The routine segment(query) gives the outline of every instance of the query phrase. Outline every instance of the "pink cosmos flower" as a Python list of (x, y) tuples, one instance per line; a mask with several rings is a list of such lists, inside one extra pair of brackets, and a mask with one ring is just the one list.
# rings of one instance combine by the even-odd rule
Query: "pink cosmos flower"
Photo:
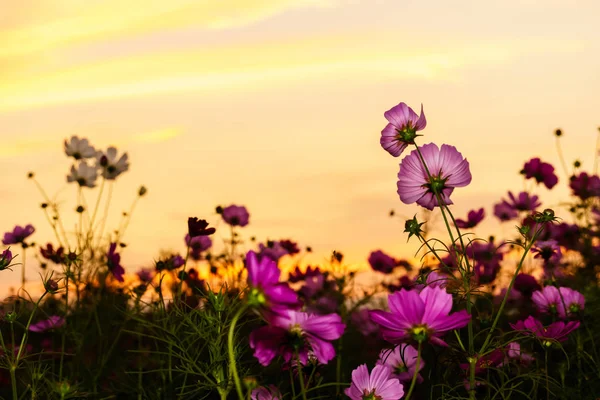
[(560, 297), (559, 292), (557, 288), (553, 286), (546, 286), (540, 291), (536, 291), (532, 293), (532, 299), (536, 305), (540, 312), (547, 313), (556, 313), (558, 310), (558, 305), (560, 301)]
[(523, 170), (522, 169), (521, 174), (525, 175), (526, 179), (534, 178), (538, 183), (542, 183), (549, 189), (553, 188), (558, 182), (558, 178), (554, 172), (554, 168), (551, 164), (543, 162), (538, 158), (533, 158), (525, 163)]
[(449, 276), (443, 273), (436, 271), (431, 271), (423, 275), (418, 275), (415, 280), (414, 288), (419, 291), (426, 287), (436, 287), (445, 288), (450, 278)]
[(97, 165), (102, 171), (102, 176), (108, 180), (115, 180), (120, 175), (129, 169), (128, 154), (124, 153), (119, 158), (117, 148), (110, 146), (106, 152), (99, 151), (96, 153)]
[(381, 250), (377, 250), (370, 253), (368, 260), (370, 265), (373, 270), (387, 274), (391, 273), (397, 265), (397, 261), (392, 257), (388, 255)]
[(284, 314), (276, 315), (269, 319), (270, 325), (256, 329), (250, 335), (250, 346), (254, 351), (254, 355), (262, 366), (268, 366), (275, 356), (280, 354), (287, 363), (296, 358), (296, 351), (301, 362), (304, 366), (308, 361), (310, 352), (321, 364), (326, 364), (335, 357), (335, 349), (330, 342), (339, 338), (344, 333), (345, 325), (338, 314), (316, 315), (290, 310)]
[[(397, 379), (402, 382), (409, 382), (414, 375), (419, 351), (409, 344), (397, 346), (393, 349), (387, 349), (381, 350), (377, 364), (381, 364), (388, 365), (391, 369), (391, 377)], [(425, 365), (422, 358), (419, 363), (419, 371), (421, 371)], [(419, 373), (417, 379), (420, 384), (423, 380), (423, 377)]]
[(506, 351), (508, 359), (516, 360), (523, 364), (527, 365), (536, 359), (531, 355), (522, 351), (521, 350), (521, 345), (517, 342), (510, 342), (507, 346)]
[(439, 205), (436, 197), (437, 193), (445, 205), (453, 204), (449, 197), (455, 188), (466, 186), (470, 183), (472, 178), (469, 168), (469, 163), (454, 146), (444, 144), (440, 148), (432, 143), (421, 146), (420, 150), (431, 176), (429, 178), (425, 168), (422, 163), (417, 150), (413, 150), (409, 155), (404, 158), (400, 164), (400, 170), (398, 174), (397, 191), (402, 202), (409, 204), (416, 203), (430, 210)]
[(243, 227), (249, 224), (249, 214), (247, 210), (244, 206), (231, 205), (222, 209), (222, 217), (224, 221), (228, 224), (232, 226), (238, 226)]
[(393, 156), (398, 157), (407, 146), (414, 143), (414, 139), (418, 136), (416, 132), (425, 129), (427, 122), (423, 111), (423, 107), (421, 104), (421, 115), (419, 116), (414, 112), (412, 108), (408, 107), (404, 102), (400, 103), (384, 113), (385, 117), (389, 122), (382, 131), (380, 142), (381, 146)]
[(6, 245), (24, 243), (25, 239), (27, 238), (35, 232), (35, 228), (30, 224), (29, 224), (24, 227), (20, 226), (15, 226), (12, 232), (5, 232), (3, 239), (3, 244)]
[(504, 201), (501, 202), (494, 205), (494, 214), (501, 222), (508, 221), (517, 217), (518, 217), (518, 212), (512, 207)]
[(542, 341), (543, 344), (547, 346), (551, 345), (553, 341), (557, 341), (561, 342), (565, 341), (570, 333), (579, 327), (580, 323), (579, 321), (570, 321), (566, 323), (562, 321), (555, 322), (546, 327), (538, 320), (531, 316), (530, 316), (525, 320), (510, 325), (514, 330), (523, 331), (528, 334), (535, 336)]
[(379, 326), (371, 321), (369, 314), (369, 309), (363, 308), (352, 313), (351, 318), (352, 325), (364, 336), (368, 336), (375, 333), (379, 330)]
[(343, 391), (350, 399), (355, 400), (375, 399), (380, 400), (399, 400), (404, 394), (403, 386), (398, 379), (391, 377), (391, 369), (386, 365), (376, 365), (370, 374), (365, 364), (362, 364), (352, 372), (352, 385)]
[(0, 271), (10, 267), (13, 257), (12, 253), (8, 248), (1, 253), (0, 254)]
[(313, 267), (309, 265), (303, 273), (297, 265), (294, 270), (289, 274), (288, 280), (290, 283), (294, 283), (302, 281), (310, 277), (311, 277), (323, 274), (321, 273), (319, 266)]
[(46, 259), (51, 261), (57, 264), (61, 264), (64, 262), (64, 258), (65, 254), (64, 249), (62, 246), (55, 250), (51, 243), (48, 243), (45, 248), (40, 246), (40, 252), (42, 256)]
[(507, 206), (511, 208), (515, 211), (535, 211), (541, 204), (537, 195), (531, 195), (526, 192), (520, 192), (516, 197), (512, 192), (508, 191), (509, 200), (503, 200), (503, 203)]
[(456, 219), (456, 226), (461, 229), (468, 229), (476, 227), (485, 217), (485, 212), (484, 208), (479, 208), (481, 209), (468, 211), (467, 220), (460, 219)]
[(268, 387), (261, 387), (254, 389), (251, 393), (251, 400), (280, 400), (283, 398), (282, 395), (277, 388), (273, 385), (269, 385)]
[(572, 190), (572, 194), (578, 197), (583, 200), (585, 200), (591, 197), (600, 196), (600, 178), (596, 175), (589, 175), (585, 172), (581, 172), (578, 176), (571, 176), (569, 185)]
[(389, 342), (395, 344), (406, 342), (410, 340), (421, 342), (429, 340), (433, 343), (442, 346), (448, 346), (440, 337), (450, 330), (456, 329), (466, 326), (470, 318), (469, 314), (464, 310), (450, 314), (452, 306), (452, 295), (447, 293), (445, 289), (437, 287), (426, 287), (420, 292), (402, 289), (398, 292), (389, 295), (388, 304), (391, 312), (376, 310), (370, 312), (371, 319), (381, 326), (383, 338)]
[(47, 319), (38, 322), (29, 326), (29, 330), (33, 332), (43, 332), (51, 329), (55, 329), (61, 327), (65, 324), (65, 318), (58, 316), (52, 316)]
[(109, 250), (107, 254), (107, 265), (109, 269), (112, 273), (116, 280), (120, 282), (124, 282), (123, 276), (125, 272), (124, 268), (120, 265), (120, 254), (116, 253), (116, 249), (117, 243), (110, 243)]
[(562, 253), (557, 241), (553, 240), (548, 240), (546, 241), (538, 241), (532, 249), (532, 253), (535, 254), (534, 258), (542, 258), (545, 262), (558, 263), (562, 257)]
[(289, 286), (287, 282), (279, 282), (280, 276), (280, 271), (274, 261), (264, 256), (259, 262), (256, 253), (249, 251), (246, 256), (246, 267), (248, 271), (248, 276), (247, 280), (250, 290), (248, 297), (248, 303), (267, 313), (272, 312), (278, 314), (286, 312), (289, 308), (296, 308), (300, 305), (297, 295)]
[(575, 314), (584, 309), (585, 305), (585, 299), (582, 293), (574, 290), (567, 287), (559, 287), (559, 295), (560, 301), (557, 306), (559, 315), (561, 318), (566, 319), (570, 315)]

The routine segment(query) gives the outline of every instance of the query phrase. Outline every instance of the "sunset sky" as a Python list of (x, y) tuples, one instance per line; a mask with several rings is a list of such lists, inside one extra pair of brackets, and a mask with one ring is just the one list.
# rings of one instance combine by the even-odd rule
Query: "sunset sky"
[[(560, 126), (567, 163), (579, 158), (588, 171), (592, 170), (600, 107), (600, 4), (596, 1), (520, 0), (491, 1), (341, 0), (18, 0), (0, 0), (0, 231), (10, 230), (16, 224), (33, 223), (38, 229), (33, 239), (40, 244), (53, 239), (39, 205), (43, 200), (25, 174), (33, 170), (48, 192), (64, 206), (68, 224), (74, 224), (76, 187), (65, 182), (71, 164), (62, 151), (62, 140), (75, 134), (87, 138), (100, 149), (113, 144), (130, 155), (131, 169), (117, 181), (109, 226), (114, 226), (142, 183), (150, 189), (139, 205), (126, 239), (130, 244), (123, 256), (128, 272), (151, 264), (161, 248), (182, 251), (187, 216), (197, 216), (216, 223), (215, 205), (245, 204), (251, 212), (251, 223), (242, 233), (260, 240), (290, 238), (315, 249), (307, 261), (320, 262), (336, 248), (344, 253), (349, 264), (363, 264), (371, 250), (380, 248), (397, 257), (412, 257), (417, 243), (406, 243), (402, 219), (390, 219), (387, 214), (392, 207), (401, 216), (412, 217), (419, 208), (402, 204), (395, 191), (398, 162), (379, 146), (380, 131), (387, 124), (382, 113), (403, 100), (417, 110), (422, 102), (429, 122), (420, 143), (454, 144), (471, 163), (472, 185), (453, 192), (455, 214), (462, 218), (470, 208), (485, 206), (487, 214), (507, 190), (519, 191), (525, 187), (518, 173), (524, 162), (535, 155), (557, 166), (561, 187), (557, 190), (535, 189), (550, 207), (569, 194), (555, 148), (553, 131)], [(512, 224), (501, 227), (490, 217), (478, 233), (510, 234)], [(17, 284), (19, 273), (4, 273), (2, 285)], [(87, 191), (88, 203), (98, 191)], [(36, 261), (30, 258), (32, 279)], [(216, 233), (217, 244), (225, 231)]]

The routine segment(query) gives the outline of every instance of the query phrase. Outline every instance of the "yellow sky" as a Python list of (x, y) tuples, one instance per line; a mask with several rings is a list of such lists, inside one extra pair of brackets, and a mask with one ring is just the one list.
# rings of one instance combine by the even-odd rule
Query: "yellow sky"
[[(42, 201), (24, 176), (34, 169), (47, 188), (69, 207), (76, 192), (63, 178), (71, 165), (61, 152), (61, 140), (73, 134), (87, 137), (100, 148), (113, 144), (128, 151), (133, 165), (116, 187), (113, 221), (126, 208), (139, 183), (150, 188), (149, 197), (139, 205), (128, 239), (132, 242), (124, 257), (130, 270), (149, 263), (162, 247), (181, 250), (186, 218), (192, 214), (216, 221), (214, 205), (232, 203), (248, 205), (253, 223), (246, 231), (260, 239), (290, 237), (317, 250), (311, 260), (320, 261), (335, 248), (344, 251), (350, 263), (363, 263), (370, 250), (382, 248), (398, 256), (410, 256), (415, 246), (406, 246), (401, 222), (386, 218), (390, 208), (411, 217), (417, 209), (400, 203), (394, 189), (398, 163), (379, 147), (379, 133), (385, 125), (384, 111), (403, 100), (416, 108), (423, 102), (429, 123), (422, 141), (454, 144), (471, 161), (473, 184), (454, 193), (458, 217), (474, 206), (490, 206), (509, 189), (518, 190), (524, 186), (517, 173), (526, 159), (536, 155), (557, 165), (552, 132), (557, 126), (565, 130), (565, 152), (569, 161), (579, 156), (590, 169), (600, 102), (600, 43), (596, 17), (600, 9), (596, 1), (516, 1), (490, 2), (315, 0), (129, 1), (105, 0), (0, 0), (0, 164), (2, 180), (0, 218), (4, 231), (16, 224), (35, 223), (39, 243), (52, 239), (37, 205)], [(569, 191), (561, 188), (555, 196), (539, 190), (550, 205)], [(492, 219), (483, 227), (486, 235), (496, 229)]]

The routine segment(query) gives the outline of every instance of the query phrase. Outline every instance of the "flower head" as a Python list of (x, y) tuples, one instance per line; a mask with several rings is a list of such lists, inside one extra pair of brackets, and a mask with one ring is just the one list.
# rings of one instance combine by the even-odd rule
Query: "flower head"
[(570, 333), (579, 327), (580, 323), (579, 321), (570, 321), (566, 323), (562, 321), (555, 322), (546, 327), (538, 320), (531, 316), (529, 316), (526, 320), (517, 322), (509, 325), (514, 329), (534, 336), (541, 340), (543, 345), (550, 346), (555, 341), (561, 342), (565, 341)]
[(288, 281), (291, 283), (295, 283), (306, 279), (314, 276), (321, 275), (320, 267), (313, 267), (309, 265), (303, 273), (297, 265), (294, 270), (289, 274)]
[(585, 171), (576, 176), (575, 175), (571, 176), (569, 185), (572, 190), (572, 194), (578, 197), (583, 200), (585, 200), (591, 197), (600, 196), (600, 178), (596, 175), (588, 175)]
[(252, 390), (251, 395), (251, 400), (280, 400), (283, 398), (282, 395), (277, 388), (273, 385), (269, 385), (268, 387), (260, 387)]
[(352, 372), (352, 385), (343, 391), (351, 400), (399, 400), (404, 394), (403, 386), (398, 379), (391, 376), (391, 369), (386, 365), (379, 364), (375, 366), (370, 374), (365, 364), (362, 364)]
[(404, 158), (400, 164), (400, 170), (398, 174), (397, 191), (402, 202), (409, 204), (416, 203), (430, 210), (439, 205), (437, 197), (438, 195), (444, 204), (453, 204), (450, 198), (454, 188), (466, 186), (470, 183), (472, 178), (469, 168), (469, 163), (454, 146), (444, 144), (440, 148), (431, 142), (419, 148), (431, 176), (429, 177), (417, 150), (413, 150), (409, 155)]
[(231, 205), (222, 209), (222, 217), (224, 221), (228, 224), (232, 226), (238, 226), (243, 227), (249, 224), (249, 214), (247, 210), (244, 206)]
[(96, 153), (97, 165), (102, 171), (102, 175), (106, 180), (115, 180), (119, 175), (128, 170), (129, 167), (128, 156), (126, 152), (119, 158), (117, 158), (118, 155), (116, 147), (109, 147), (106, 152), (99, 151)]
[(520, 211), (535, 211), (541, 204), (537, 195), (531, 195), (526, 192), (520, 192), (516, 197), (512, 192), (508, 191), (509, 200), (503, 200), (504, 205), (512, 209), (517, 212)]
[(1, 253), (0, 254), (0, 271), (10, 267), (13, 257), (12, 253), (8, 248)]
[(370, 265), (373, 270), (387, 274), (391, 273), (398, 264), (396, 260), (379, 249), (370, 253), (368, 260)]
[(554, 172), (554, 168), (551, 164), (543, 162), (538, 158), (533, 158), (527, 162), (526, 162), (521, 173), (528, 179), (534, 178), (537, 183), (543, 183), (548, 189), (552, 189), (558, 182), (558, 178)]
[(380, 325), (384, 339), (393, 344), (397, 344), (409, 341), (423, 342), (429, 340), (435, 344), (443, 346), (448, 346), (440, 337), (448, 331), (460, 328), (466, 325), (470, 319), (470, 315), (464, 310), (450, 314), (452, 306), (452, 295), (447, 293), (445, 289), (437, 287), (426, 287), (420, 292), (402, 289), (398, 292), (389, 295), (388, 304), (391, 312), (387, 312), (376, 310), (370, 312), (371, 320)]
[(67, 183), (75, 182), (81, 187), (87, 187), (92, 188), (96, 186), (97, 174), (97, 167), (88, 165), (86, 161), (81, 161), (76, 168), (75, 165), (71, 166), (70, 173), (67, 177)]
[(306, 366), (310, 352), (321, 364), (326, 364), (335, 357), (335, 348), (330, 342), (339, 338), (344, 333), (345, 325), (338, 314), (317, 315), (289, 310), (281, 315), (274, 315), (269, 319), (270, 325), (256, 329), (250, 335), (250, 346), (254, 351), (254, 355), (262, 366), (266, 366), (270, 364), (274, 357), (278, 354), (282, 356), (287, 363), (293, 360), (297, 354), (302, 364)]
[(569, 316), (575, 314), (584, 309), (585, 305), (585, 299), (582, 293), (574, 290), (567, 287), (561, 287), (557, 290), (559, 290), (560, 301), (557, 306), (559, 315), (561, 318), (565, 319)]
[(79, 160), (89, 158), (94, 158), (96, 154), (96, 150), (89, 144), (88, 139), (84, 138), (80, 139), (76, 136), (72, 136), (69, 141), (65, 140), (64, 145), (65, 152), (67, 156), (72, 157), (76, 160)]
[(278, 262), (280, 258), (284, 256), (289, 254), (288, 250), (283, 246), (282, 246), (280, 241), (276, 241), (268, 240), (266, 244), (260, 243), (259, 246), (259, 258), (266, 257), (276, 262)]
[(29, 224), (24, 227), (20, 226), (15, 226), (12, 232), (5, 232), (3, 239), (3, 244), (6, 245), (24, 243), (25, 239), (27, 238), (35, 232), (35, 228), (30, 224)]
[(120, 254), (117, 253), (116, 250), (117, 243), (110, 243), (109, 250), (107, 254), (107, 265), (109, 269), (112, 273), (116, 280), (120, 282), (124, 282), (123, 276), (125, 272), (124, 268), (120, 265)]
[(215, 228), (208, 228), (209, 223), (205, 220), (194, 217), (188, 217), (188, 233), (189, 237), (194, 238), (200, 236), (206, 236), (214, 234), (216, 230)]
[(559, 262), (562, 257), (562, 253), (557, 241), (553, 240), (549, 240), (545, 241), (538, 241), (532, 249), (532, 253), (535, 254), (534, 258), (542, 258), (546, 262), (555, 263)]
[(510, 220), (518, 217), (518, 212), (514, 208), (504, 201), (501, 202), (494, 205), (494, 215), (502, 222)]
[[(413, 346), (406, 344), (397, 346), (393, 349), (385, 349), (381, 351), (377, 363), (387, 365), (391, 368), (391, 377), (397, 379), (402, 382), (407, 382), (411, 380), (415, 372), (418, 355), (418, 351)], [(421, 358), (419, 365), (419, 372), (425, 365)], [(418, 382), (422, 382), (423, 378), (419, 373), (418, 378)]]
[(58, 316), (52, 316), (47, 319), (38, 322), (29, 326), (29, 330), (33, 332), (43, 332), (51, 329), (55, 329), (60, 327), (65, 324), (65, 318)]
[(393, 156), (398, 157), (407, 146), (415, 143), (414, 140), (417, 136), (416, 132), (424, 129), (427, 123), (423, 111), (423, 107), (421, 104), (421, 115), (419, 116), (414, 112), (412, 108), (408, 107), (404, 102), (400, 103), (384, 113), (385, 117), (389, 122), (382, 131), (380, 142), (381, 146)]
[(520, 273), (515, 277), (514, 288), (523, 295), (529, 297), (533, 294), (532, 293), (538, 290), (541, 290), (541, 287), (537, 281), (532, 275)]
[(154, 276), (154, 272), (149, 268), (143, 268), (137, 271), (136, 274), (137, 275), (139, 280), (143, 283), (150, 283), (152, 280)]
[(48, 243), (45, 248), (43, 247), (40, 248), (40, 253), (44, 258), (53, 262), (56, 264), (60, 264), (64, 263), (64, 259), (65, 255), (64, 249), (62, 246), (55, 250), (52, 244)]
[(484, 207), (477, 210), (469, 210), (466, 220), (460, 219), (456, 219), (456, 227), (463, 229), (468, 229), (476, 227), (485, 217), (485, 212)]

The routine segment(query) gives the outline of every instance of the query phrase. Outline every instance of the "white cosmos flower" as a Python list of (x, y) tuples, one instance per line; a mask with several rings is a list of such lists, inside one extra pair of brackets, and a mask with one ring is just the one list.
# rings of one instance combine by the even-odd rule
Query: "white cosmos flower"
[(98, 167), (102, 169), (102, 175), (105, 179), (109, 180), (113, 180), (122, 173), (128, 170), (129, 166), (128, 157), (127, 153), (125, 153), (119, 158), (117, 158), (117, 149), (114, 147), (109, 147), (105, 153), (100, 151), (98, 151), (96, 155)]
[(67, 182), (76, 182), (82, 187), (87, 187), (91, 188), (95, 187), (95, 182), (97, 178), (97, 170), (95, 166), (89, 166), (85, 161), (81, 161), (76, 169), (74, 165), (71, 168), (70, 173), (67, 177)]
[(79, 139), (77, 136), (72, 136), (70, 141), (64, 140), (64, 146), (65, 152), (67, 156), (72, 157), (78, 160), (95, 157), (96, 151), (93, 146), (91, 146), (86, 138)]

